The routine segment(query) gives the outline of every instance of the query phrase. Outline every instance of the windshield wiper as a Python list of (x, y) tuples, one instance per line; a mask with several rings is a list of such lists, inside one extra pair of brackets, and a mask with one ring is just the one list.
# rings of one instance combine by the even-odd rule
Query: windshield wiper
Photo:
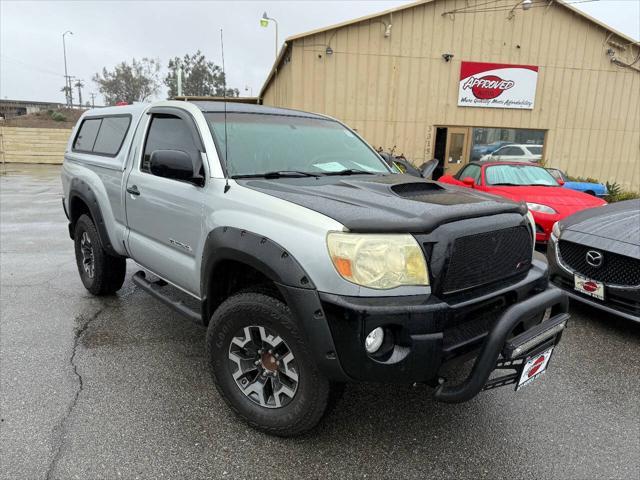
[(490, 185), (493, 186), (523, 186), (522, 184), (506, 183), (494, 183)]
[(281, 171), (273, 171), (264, 173), (256, 174), (233, 175), (231, 178), (235, 179), (240, 178), (263, 178), (267, 179), (288, 178), (317, 177), (322, 173), (314, 173), (301, 171), (291, 170), (283, 170)]
[(324, 172), (324, 175), (332, 175), (336, 176), (343, 175), (350, 175), (363, 174), (374, 175), (377, 173), (384, 173), (382, 172), (372, 172), (364, 170), (354, 169), (345, 169), (338, 171)]

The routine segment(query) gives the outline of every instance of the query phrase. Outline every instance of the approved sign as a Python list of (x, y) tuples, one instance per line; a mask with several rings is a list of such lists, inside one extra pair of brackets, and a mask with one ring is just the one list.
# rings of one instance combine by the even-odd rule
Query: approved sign
[(533, 109), (534, 105), (538, 72), (538, 66), (471, 62), (463, 61), (461, 65), (458, 105), (463, 106), (493, 108)]

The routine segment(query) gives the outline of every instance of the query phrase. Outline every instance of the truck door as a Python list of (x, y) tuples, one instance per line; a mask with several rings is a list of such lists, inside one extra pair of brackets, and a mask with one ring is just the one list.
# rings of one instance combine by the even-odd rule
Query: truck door
[(128, 245), (131, 256), (137, 263), (198, 297), (200, 281), (196, 258), (197, 252), (201, 252), (202, 232), (202, 216), (205, 188), (183, 181), (153, 175), (149, 168), (150, 155), (157, 150), (179, 150), (187, 153), (194, 162), (199, 162), (206, 180), (205, 167), (202, 161), (203, 146), (197, 127), (188, 113), (180, 109), (163, 107), (151, 110), (149, 124), (141, 154), (135, 159), (126, 183), (126, 211), (129, 230)]

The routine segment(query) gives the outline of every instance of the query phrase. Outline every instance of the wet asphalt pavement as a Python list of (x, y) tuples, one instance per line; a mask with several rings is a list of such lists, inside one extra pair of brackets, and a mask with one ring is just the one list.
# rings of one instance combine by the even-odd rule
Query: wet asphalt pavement
[[(486, 392), (462, 406), (434, 403), (430, 387), (350, 385), (336, 408), (314, 432), (297, 439), (278, 439), (255, 432), (232, 415), (214, 389), (204, 363), (204, 328), (186, 320), (143, 293), (128, 280), (116, 297), (100, 299), (89, 296), (79, 279), (60, 201), (59, 167), (9, 165), (1, 181), (0, 457), (0, 478), (108, 478), (429, 478), (498, 478), (627, 479), (640, 477), (640, 326), (573, 304), (571, 322), (544, 378), (516, 394), (510, 387)], [(137, 269), (130, 263), (129, 275)]]

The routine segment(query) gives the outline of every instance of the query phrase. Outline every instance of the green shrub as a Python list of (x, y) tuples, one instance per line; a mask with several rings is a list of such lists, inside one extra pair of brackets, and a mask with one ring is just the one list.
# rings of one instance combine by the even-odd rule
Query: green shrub
[(59, 112), (53, 112), (51, 115), (51, 119), (55, 121), (62, 122), (67, 120), (67, 117), (61, 113)]
[(614, 197), (619, 195), (622, 191), (622, 190), (621, 186), (617, 183), (616, 182), (610, 183), (611, 182), (606, 182), (606, 186), (608, 191), (609, 196), (610, 196)]
[(610, 203), (618, 202), (627, 200), (636, 199), (640, 198), (640, 193), (627, 191), (621, 191), (621, 192), (614, 196), (610, 195), (607, 199)]

